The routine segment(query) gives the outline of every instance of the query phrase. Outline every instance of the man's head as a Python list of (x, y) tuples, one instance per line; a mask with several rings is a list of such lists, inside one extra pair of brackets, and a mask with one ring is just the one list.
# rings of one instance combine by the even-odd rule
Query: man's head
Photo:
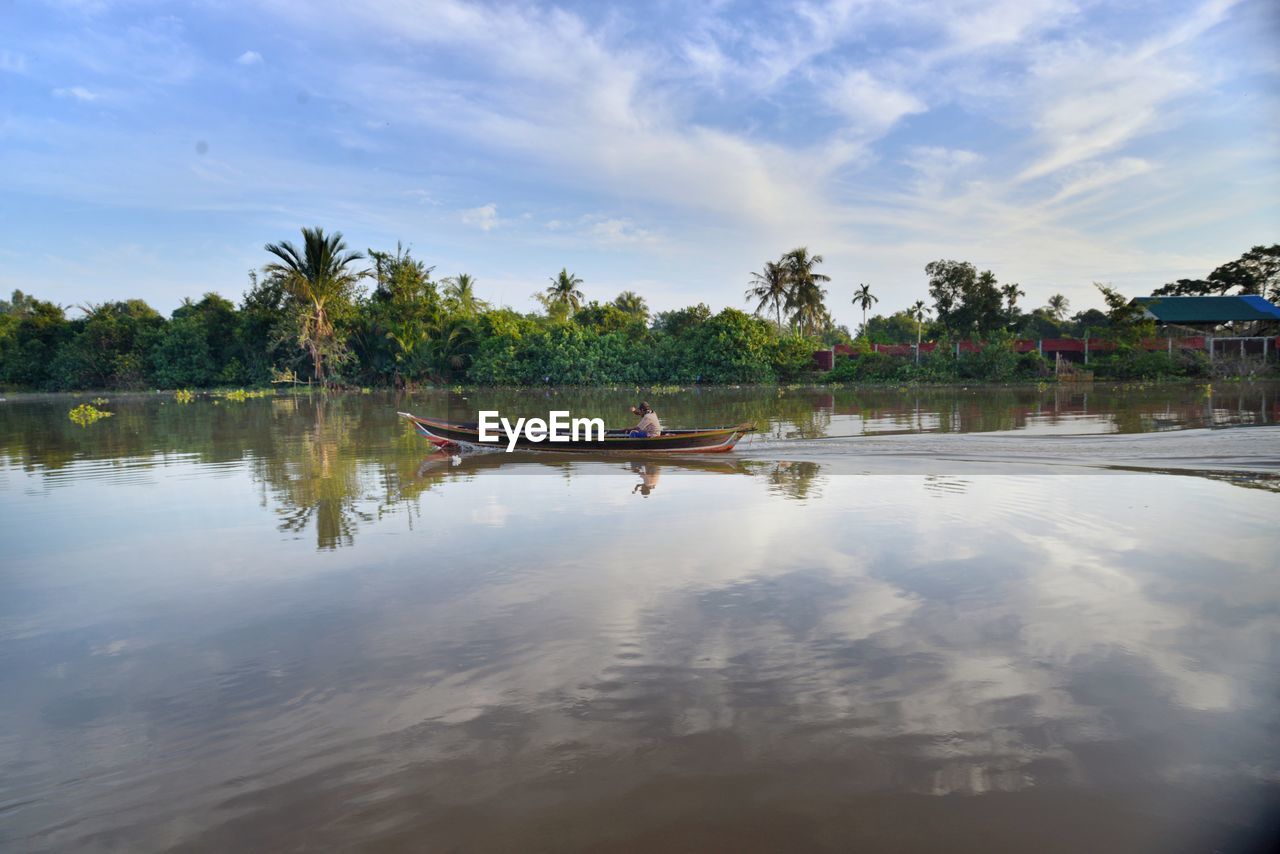
[(638, 414), (642, 415), (650, 412), (653, 410), (646, 401), (640, 401), (633, 410)]

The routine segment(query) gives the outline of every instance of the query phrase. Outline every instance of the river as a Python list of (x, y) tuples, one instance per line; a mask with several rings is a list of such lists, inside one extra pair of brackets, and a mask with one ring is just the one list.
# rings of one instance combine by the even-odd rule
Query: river
[(405, 427), (396, 410), (471, 419), (480, 408), (540, 417), (555, 408), (624, 425), (635, 390), (282, 395), (248, 400), (105, 394), (111, 417), (80, 427), (66, 413), (91, 396), (11, 396), (0, 405), (0, 847), (16, 851), (515, 851), (1253, 851), (1277, 833), (1280, 797), (1280, 385), (1223, 384), (1003, 389), (711, 389), (644, 392), (669, 427), (755, 422), (760, 429), (730, 454), (681, 460), (516, 454), (439, 455)]

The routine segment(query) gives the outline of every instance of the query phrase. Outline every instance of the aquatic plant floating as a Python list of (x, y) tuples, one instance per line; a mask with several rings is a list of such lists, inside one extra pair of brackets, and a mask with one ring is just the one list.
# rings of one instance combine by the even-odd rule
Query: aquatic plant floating
[(177, 403), (186, 404), (193, 402), (195, 396), (193, 392), (187, 389), (179, 389), (174, 392), (174, 398)]
[(101, 410), (91, 404), (82, 404), (69, 411), (69, 418), (80, 426), (85, 427), (103, 418), (110, 417), (113, 413)]
[(255, 399), (268, 397), (274, 395), (274, 389), (263, 389), (248, 391), (244, 389), (238, 389), (225, 392), (221, 396), (230, 401), (237, 402), (244, 402), (250, 399)]

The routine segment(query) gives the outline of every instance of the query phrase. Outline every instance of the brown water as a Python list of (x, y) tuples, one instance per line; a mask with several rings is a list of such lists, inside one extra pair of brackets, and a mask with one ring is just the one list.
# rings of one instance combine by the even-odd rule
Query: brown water
[(178, 404), (162, 396), (121, 397), (104, 405), (114, 416), (82, 429), (65, 415), (81, 398), (11, 398), (0, 407), (0, 847), (14, 851), (287, 850), (1260, 851), (1276, 832), (1280, 786), (1280, 432), (1276, 385), (1132, 388), (918, 391), (713, 390), (648, 395), (670, 426), (758, 421), (763, 431), (732, 455), (675, 461), (523, 455), (436, 456), (397, 422), (395, 410), (471, 416), (480, 407), (529, 416), (560, 408), (621, 424), (634, 392), (308, 397)]

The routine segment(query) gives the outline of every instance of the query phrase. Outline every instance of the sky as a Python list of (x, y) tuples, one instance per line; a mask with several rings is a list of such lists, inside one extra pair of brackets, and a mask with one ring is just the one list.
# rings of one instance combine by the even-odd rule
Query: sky
[(938, 259), (966, 260), (1024, 288), (1027, 308), (1060, 291), (1079, 309), (1101, 304), (1092, 282), (1107, 282), (1134, 296), (1177, 278), (1202, 276), (1257, 244), (1280, 242), (1280, 9), (1274, 0), (1100, 3), (1083, 0), (843, 0), (804, 2), (495, 3), (309, 0), (154, 2), (147, 0), (0, 1), (0, 292), (17, 288), (68, 306), (138, 296), (165, 312), (209, 290), (238, 300), (252, 271), (268, 261), (263, 244), (297, 237), (303, 225), (339, 230), (353, 249), (392, 249), (400, 241), (443, 276), (471, 272), (481, 297), (522, 310), (563, 266), (580, 276), (589, 300), (634, 289), (657, 311), (695, 303), (742, 307), (750, 273), (797, 245), (823, 256), (833, 316), (856, 327), (853, 289), (868, 282), (884, 314), (928, 296), (924, 265)]

